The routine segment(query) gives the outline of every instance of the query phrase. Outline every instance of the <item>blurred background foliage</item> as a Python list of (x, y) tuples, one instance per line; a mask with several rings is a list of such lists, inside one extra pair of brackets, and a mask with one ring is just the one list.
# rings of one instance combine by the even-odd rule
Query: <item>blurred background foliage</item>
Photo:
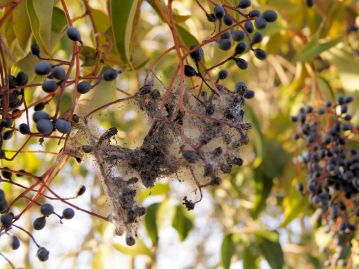
[[(34, 250), (27, 238), (22, 238), (26, 243), (21, 252), (8, 254), (27, 268), (247, 268), (322, 268), (324, 263), (334, 252), (329, 247), (334, 242), (316, 220), (315, 209), (295, 188), (298, 182), (306, 183), (306, 173), (292, 163), (298, 149), (291, 137), (295, 128), (289, 118), (304, 104), (322, 105), (324, 100), (348, 93), (355, 97), (352, 114), (358, 116), (359, 90), (359, 33), (347, 33), (348, 25), (359, 24), (359, 2), (354, 0), (316, 0), (314, 7), (308, 8), (303, 0), (257, 0), (252, 3), (261, 10), (274, 9), (280, 14), (280, 19), (265, 30), (265, 41), (261, 46), (271, 54), (267, 61), (260, 62), (248, 54), (249, 70), (237, 72), (237, 67), (227, 64), (232, 77), (224, 83), (231, 90), (239, 79), (245, 81), (256, 91), (256, 98), (247, 104), (247, 120), (254, 125), (249, 134), (251, 141), (242, 154), (246, 164), (226, 178), (220, 187), (207, 189), (203, 200), (194, 211), (188, 212), (181, 204), (181, 198), (193, 189), (178, 181), (164, 180), (151, 189), (138, 194), (138, 199), (147, 206), (147, 214), (139, 230), (139, 239), (134, 247), (125, 246), (123, 238), (113, 236), (113, 225), (78, 212), (74, 220), (63, 225), (50, 223), (52, 228), (44, 232), (34, 232), (40, 242), (47, 242), (52, 255), (46, 266), (31, 259)], [(67, 1), (72, 18), (79, 17), (74, 24), (82, 33), (84, 44), (80, 51), (84, 74), (100, 60), (94, 46), (98, 37), (99, 50), (106, 64), (118, 66), (124, 71), (118, 83), (118, 88), (130, 93), (137, 91), (152, 64), (160, 54), (173, 45), (169, 28), (160, 15), (162, 1), (150, 0), (116, 1), (88, 0), (98, 33), (95, 38), (88, 19), (81, 16), (85, 11), (82, 1)], [(36, 39), (43, 51), (62, 59), (68, 59), (71, 54), (71, 42), (63, 36), (67, 21), (58, 1), (24, 0), (4, 23), (0, 31), (6, 45), (12, 70), (32, 70), (38, 60), (28, 52), (31, 39)], [(70, 196), (76, 193), (76, 187), (85, 184), (89, 191), (74, 201), (79, 205), (104, 215), (108, 214), (106, 200), (91, 160), (84, 160), (80, 165), (72, 159), (51, 185), (63, 196)], [(178, 31), (184, 43), (188, 45), (208, 39), (213, 30), (213, 24), (207, 21), (204, 12), (191, 0), (178, 0), (173, 3)], [(147, 130), (146, 121), (129, 105), (108, 109), (99, 116), (99, 128), (117, 127), (120, 131), (120, 140), (134, 146)], [(54, 154), (24, 153), (18, 156), (15, 164), (1, 160), (1, 164), (39, 174), (54, 160)], [(168, 84), (177, 65), (177, 56), (172, 51), (153, 70), (164, 84)], [(124, 94), (105, 84), (93, 102), (85, 102), (87, 112)], [(221, 51), (215, 46), (205, 46), (205, 64), (210, 67), (231, 53)], [(56, 141), (47, 141), (42, 148), (34, 137), (29, 149), (58, 152), (60, 148)], [(353, 266), (359, 264), (359, 243), (353, 241)], [(38, 212), (34, 209), (21, 222), (31, 230), (31, 221)], [(21, 145), (25, 138), (18, 136), (13, 144), (5, 144), (8, 151)], [(10, 196), (19, 192), (13, 185), (3, 183), (3, 187)], [(66, 92), (63, 112), (71, 106), (71, 94)], [(27, 101), (43, 93), (38, 89), (27, 93)], [(208, 11), (213, 6), (204, 1), (200, 1)], [(225, 3), (232, 4), (238, 1), (224, 0)], [(31, 82), (39, 79), (33, 76)], [(1, 261), (3, 269), (7, 265)], [(0, 0), (0, 4), (8, 1)]]

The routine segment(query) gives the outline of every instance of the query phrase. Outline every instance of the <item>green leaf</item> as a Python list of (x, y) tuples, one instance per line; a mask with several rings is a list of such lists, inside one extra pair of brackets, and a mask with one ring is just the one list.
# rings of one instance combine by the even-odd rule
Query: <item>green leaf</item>
[(116, 81), (101, 81), (96, 87), (92, 89), (87, 93), (80, 96), (76, 106), (75, 113), (80, 116), (85, 116), (97, 108), (98, 108), (111, 102), (112, 101), (116, 100)]
[(353, 56), (353, 51), (347, 47), (336, 47), (323, 54), (323, 58), (331, 63), (335, 66), (340, 78), (341, 83), (346, 90), (354, 91), (358, 91), (359, 87), (359, 72), (358, 68), (353, 68), (353, 66), (358, 66), (359, 62), (358, 58)]
[(191, 33), (181, 26), (177, 24), (176, 27), (178, 33), (181, 38), (181, 39), (186, 46), (189, 47), (192, 45), (196, 45), (200, 43), (198, 41)]
[(54, 7), (53, 11), (52, 24), (51, 31), (57, 33), (62, 33), (65, 29), (67, 25), (67, 22), (66, 17), (64, 11), (56, 7)]
[(258, 247), (258, 248), (271, 267), (273, 269), (279, 269), (283, 268), (284, 264), (284, 257), (283, 252), (281, 246), (279, 242), (279, 238), (278, 233), (264, 230), (259, 230), (255, 232), (256, 238), (256, 243)]
[(143, 255), (151, 256), (152, 254), (150, 249), (146, 246), (142, 240), (136, 240), (136, 242), (134, 246), (130, 246), (124, 245), (117, 241), (116, 240), (113, 244), (114, 249), (115, 249), (126, 255), (132, 256)]
[(253, 173), (255, 184), (256, 195), (255, 196), (252, 207), (252, 211), (251, 214), (254, 219), (257, 219), (260, 213), (265, 209), (266, 205), (266, 201), (269, 196), (270, 193), (273, 186), (273, 178), (268, 177), (258, 169), (255, 169)]
[(307, 205), (307, 201), (306, 197), (301, 194), (297, 189), (296, 186), (298, 182), (298, 180), (293, 180), (289, 191), (289, 194), (285, 196), (283, 203), (284, 213), (284, 218), (281, 224), (281, 228), (286, 226), (302, 212)]
[(256, 269), (257, 267), (258, 254), (257, 256), (254, 245), (254, 244), (251, 243), (250, 245), (244, 247), (242, 257), (243, 265), (243, 269)]
[(27, 0), (26, 2), (31, 28), (36, 40), (45, 52), (49, 53), (52, 48), (52, 21), (54, 5), (54, 0), (49, 0), (45, 1), (41, 0)]
[(91, 13), (93, 17), (96, 28), (99, 33), (103, 33), (107, 31), (110, 26), (110, 21), (109, 17), (105, 13), (100, 10), (96, 9), (91, 9)]
[(222, 265), (224, 269), (229, 269), (231, 264), (231, 260), (234, 253), (235, 247), (233, 240), (233, 235), (231, 234), (229, 234), (224, 237), (221, 248), (221, 255)]
[(142, 202), (147, 198), (151, 196), (159, 195), (163, 195), (168, 193), (170, 189), (169, 184), (165, 183), (159, 183), (154, 186), (154, 187), (147, 189), (142, 190), (138, 195), (137, 198), (139, 202)]
[(178, 205), (180, 206), (177, 206), (175, 215), (173, 219), (172, 226), (176, 229), (181, 241), (184, 241), (187, 237), (194, 225), (193, 222), (193, 216), (189, 214), (188, 210), (186, 210), (182, 205)]
[(136, 11), (138, 7), (139, 0), (126, 1), (110, 0), (110, 9), (112, 25), (113, 33), (116, 44), (117, 49), (123, 62), (127, 64), (131, 63), (130, 46), (132, 35), (133, 24), (135, 17)]
[(82, 61), (82, 66), (94, 66), (99, 60), (99, 53), (94, 48), (86, 46), (81, 46), (79, 49), (80, 54), (80, 58)]
[(12, 19), (13, 25), (13, 29), (20, 46), (24, 51), (26, 48), (31, 35), (31, 31), (30, 22), (27, 13), (26, 7), (26, 3), (25, 1), (21, 1), (18, 6), (14, 9)]
[(157, 218), (157, 213), (160, 206), (160, 203), (156, 203), (149, 206), (146, 210), (146, 214), (144, 220), (144, 222), (147, 233), (151, 240), (154, 246), (156, 246), (158, 242), (159, 237), (158, 233)]
[(341, 37), (325, 42), (321, 42), (318, 38), (314, 38), (306, 44), (302, 50), (298, 53), (294, 60), (297, 61), (308, 61), (335, 46), (341, 41), (342, 41), (342, 37)]

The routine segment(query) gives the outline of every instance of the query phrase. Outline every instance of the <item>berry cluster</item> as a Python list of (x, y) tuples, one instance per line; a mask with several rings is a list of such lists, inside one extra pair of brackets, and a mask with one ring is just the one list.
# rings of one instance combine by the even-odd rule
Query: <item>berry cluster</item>
[[(87, 93), (102, 81), (114, 81), (120, 72), (112, 68), (104, 68), (100, 74), (93, 73), (89, 76), (81, 76), (80, 69), (73, 79), (72, 70), (75, 66), (75, 58), (79, 57), (78, 52), (74, 53), (71, 61), (43, 57), (39, 45), (33, 42), (30, 49), (31, 54), (37, 57), (38, 61), (33, 70), (39, 84), (29, 80), (30, 74), (21, 71), (13, 75), (9, 73), (1, 85), (0, 108), (2, 117), (0, 121), (0, 159), (11, 161), (26, 147), (32, 137), (38, 137), (40, 144), (46, 139), (57, 139), (61, 142), (66, 140), (73, 128), (74, 123), (79, 119), (73, 112), (74, 107), (68, 112), (61, 115), (62, 103), (64, 91), (68, 89), (73, 89), (73, 98)], [(15, 224), (24, 212), (17, 215), (13, 213), (17, 200), (28, 198), (27, 208), (34, 204), (39, 205), (42, 216), (35, 219), (33, 223), (34, 230), (40, 230), (45, 227), (47, 218), (51, 215), (56, 215), (61, 220), (74, 218), (75, 211), (71, 208), (66, 208), (61, 215), (55, 213), (53, 206), (49, 204), (39, 204), (38, 200), (42, 197), (48, 197), (43, 193), (48, 188), (54, 195), (53, 199), (64, 200), (47, 186), (36, 190), (20, 184), (15, 178), (24, 176), (38, 181), (34, 186), (43, 184), (44, 177), (34, 175), (22, 169), (17, 170), (7, 167), (1, 167), (1, 181), (25, 190), (9, 204), (4, 193), (0, 188), (0, 205), (1, 219), (0, 236), (13, 234), (13, 230), (20, 230), (30, 236), (38, 247), (37, 257), (42, 261), (46, 261), (49, 256), (49, 251), (37, 243), (30, 232)], [(14, 133), (18, 133), (22, 136), (26, 136), (27, 140), (12, 157), (7, 156), (6, 147), (6, 142), (14, 138)], [(82, 44), (80, 32), (75, 27), (69, 26), (66, 32), (67, 36), (75, 45)], [(37, 100), (31, 100), (30, 104), (25, 102), (25, 92), (36, 89), (41, 86), (42, 92)], [(20, 247), (20, 241), (16, 235), (12, 235), (11, 246), (14, 250)], [(49, 104), (52, 102), (56, 103), (56, 110), (50, 111)], [(25, 195), (29, 192), (36, 192), (32, 199)], [(83, 194), (85, 190), (84, 185), (76, 197)]]
[[(292, 136), (296, 140), (304, 140), (306, 149), (297, 159), (297, 163), (305, 166), (308, 173), (308, 180), (306, 188), (299, 182), (298, 188), (301, 192), (310, 194), (312, 203), (320, 209), (320, 222), (327, 225), (335, 237), (339, 249), (350, 248), (352, 239), (355, 238), (359, 215), (359, 157), (358, 150), (352, 147), (353, 142), (357, 142), (359, 126), (353, 126), (352, 122), (352, 117), (349, 113), (349, 104), (354, 101), (352, 96), (337, 98), (337, 102), (334, 104), (330, 101), (326, 101), (325, 106), (315, 109), (311, 106), (301, 108), (298, 115), (292, 116), (291, 120), (298, 123), (297, 132)], [(344, 258), (340, 253), (344, 251), (339, 251), (339, 254), (332, 259), (335, 264)]]

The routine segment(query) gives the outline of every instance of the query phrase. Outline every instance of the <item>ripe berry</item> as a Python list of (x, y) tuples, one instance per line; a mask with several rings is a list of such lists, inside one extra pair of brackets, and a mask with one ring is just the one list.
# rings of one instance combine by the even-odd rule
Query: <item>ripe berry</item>
[(0, 219), (2, 225), (5, 229), (9, 229), (11, 227), (13, 218), (12, 214), (6, 213), (7, 214), (3, 214)]
[(244, 95), (245, 94), (247, 90), (247, 86), (245, 82), (241, 81), (239, 82), (237, 82), (235, 86), (236, 92), (241, 95)]
[(119, 73), (117, 70), (110, 68), (112, 69), (108, 69), (104, 71), (103, 75), (102, 75), (104, 80), (107, 81), (111, 81), (116, 79)]
[(243, 9), (247, 8), (251, 5), (251, 1), (249, 0), (240, 0), (237, 6), (239, 8)]
[(269, 10), (265, 11), (262, 15), (262, 17), (268, 22), (275, 22), (277, 20), (278, 16), (276, 12), (272, 10)]
[(46, 224), (46, 219), (44, 215), (43, 217), (39, 217), (34, 220), (33, 224), (33, 228), (36, 230), (40, 230), (44, 228)]
[(16, 76), (16, 82), (18, 86), (22, 86), (26, 85), (28, 81), (28, 77), (26, 73), (22, 71), (20, 71)]
[(350, 103), (354, 101), (354, 98), (351, 96), (347, 96), (346, 98), (345, 96), (344, 102), (346, 103)]
[(221, 38), (220, 40), (219, 38), (218, 44), (219, 48), (223, 50), (229, 50), (231, 48), (232, 44), (230, 40), (229, 39), (225, 39)]
[(51, 72), (51, 68), (52, 68), (50, 64), (47, 62), (39, 62), (35, 67), (35, 73), (39, 75), (46, 75), (50, 73)]
[(80, 82), (77, 86), (77, 92), (81, 94), (84, 94), (88, 92), (88, 90), (89, 92), (91, 88), (91, 84), (90, 83), (86, 81), (84, 81)]
[(252, 90), (247, 90), (244, 96), (246, 99), (250, 99), (254, 97), (255, 96), (255, 92)]
[(46, 104), (47, 103), (42, 102), (37, 104), (34, 106), (34, 110), (36, 111), (40, 111), (43, 110)]
[(197, 75), (197, 73), (195, 69), (191, 66), (189, 65), (185, 65), (184, 68), (184, 72), (185, 76), (189, 77), (193, 77), (193, 76)]
[(50, 204), (46, 203), (46, 204), (41, 205), (40, 210), (41, 214), (47, 217), (53, 213), (54, 211), (54, 207)]
[(31, 53), (35, 56), (40, 57), (40, 48), (38, 44), (36, 43), (32, 43), (31, 46)]
[(226, 14), (223, 19), (224, 24), (228, 26), (232, 25), (233, 23), (233, 22), (232, 18), (228, 15)]
[(225, 32), (221, 35), (221, 39), (230, 39), (231, 37), (231, 35), (229, 31), (226, 32)]
[(255, 9), (253, 10), (248, 13), (249, 17), (254, 18), (255, 17), (259, 17), (261, 13), (259, 10)]
[(314, 0), (306, 0), (306, 3), (307, 7), (312, 7), (314, 4)]
[(245, 30), (249, 33), (251, 33), (255, 30), (254, 29), (253, 25), (251, 21), (246, 21), (244, 25)]
[(9, 88), (12, 89), (16, 87), (17, 85), (16, 78), (14, 76), (10, 75), (8, 77), (9, 84)]
[(56, 119), (55, 125), (56, 129), (60, 132), (66, 134), (70, 133), (72, 128), (70, 123), (67, 121), (63, 119), (58, 119), (57, 121)]
[[(11, 180), (12, 178), (12, 172), (4, 170), (2, 170), (1, 173), (4, 178)], [(2, 168), (8, 169), (8, 167), (4, 167)]]
[(15, 250), (19, 248), (20, 246), (20, 241), (17, 236), (13, 235), (11, 238), (11, 246), (13, 250)]
[(193, 51), (192, 51), (196, 46), (197, 45), (192, 45), (190, 48), (190, 49), (192, 52), (190, 54), (191, 58), (196, 62), (198, 62), (204, 58), (204, 53), (202, 48), (201, 47)]
[(65, 79), (66, 77), (66, 73), (64, 69), (60, 66), (55, 66), (52, 70), (51, 74), (53, 78), (54, 78), (61, 81)]
[(210, 14), (206, 14), (207, 20), (210, 22), (215, 22), (216, 20), (216, 18), (214, 14), (212, 13)]
[(261, 17), (257, 17), (255, 20), (255, 25), (257, 29), (265, 29), (267, 25), (267, 21), (263, 18)]
[(241, 54), (246, 51), (247, 47), (247, 44), (246, 43), (242, 41), (243, 42), (239, 42), (236, 47), (235, 50), (235, 54)]
[(252, 39), (251, 43), (254, 44), (260, 43), (263, 39), (263, 34), (260, 32), (255, 32), (252, 38)]
[(81, 41), (81, 37), (80, 33), (77, 28), (73, 27), (74, 26), (69, 26), (67, 29), (67, 36), (73, 41)]
[(234, 58), (234, 60), (237, 66), (242, 70), (244, 70), (248, 68), (248, 64), (247, 61), (241, 58)]
[(68, 208), (64, 209), (62, 213), (62, 217), (65, 219), (72, 219), (74, 217), (75, 213), (73, 209), (71, 208)]
[(6, 200), (2, 200), (1, 202), (0, 200), (0, 212), (2, 213), (6, 211), (7, 210), (8, 204)]
[(40, 247), (37, 252), (37, 256), (40, 261), (47, 261), (49, 257), (49, 252), (46, 248), (42, 247)]
[(261, 60), (262, 60), (266, 59), (267, 55), (267, 54), (264, 50), (260, 49), (254, 49), (254, 53), (256, 57), (257, 58)]
[(225, 8), (224, 10), (223, 6), (222, 6), (216, 5), (218, 6), (215, 6), (214, 10), (214, 14), (217, 19), (222, 19), (224, 17), (225, 13)]
[(228, 76), (228, 71), (226, 70), (223, 70), (219, 71), (218, 75), (218, 79), (221, 80), (223, 80), (227, 78)]
[(243, 31), (239, 30), (236, 30), (232, 32), (232, 38), (233, 40), (239, 42), (237, 41), (242, 41), (245, 37), (245, 33)]
[(195, 151), (190, 150), (186, 150), (185, 152), (184, 150), (182, 154), (185, 159), (190, 163), (194, 163), (198, 160), (199, 156)]
[(36, 111), (33, 115), (33, 119), (36, 123), (37, 122), (42, 119), (48, 119), (49, 121), (50, 117), (49, 114), (45, 112), (41, 111)]
[(51, 121), (47, 119), (40, 119), (36, 124), (37, 130), (44, 135), (50, 135), (52, 133), (53, 129), (53, 125)]
[(11, 130), (7, 130), (9, 131), (5, 131), (3, 134), (3, 138), (4, 140), (8, 140), (12, 138), (13, 134), (13, 131)]
[(1, 120), (1, 126), (6, 128), (10, 128), (11, 127), (13, 122), (11, 118), (5, 118)]
[(77, 191), (77, 196), (79, 196), (83, 195), (86, 191), (86, 187), (84, 185), (80, 186), (80, 187)]
[(53, 92), (58, 88), (58, 84), (53, 80), (47, 80), (42, 84), (42, 88), (45, 92), (49, 93)]
[(127, 234), (126, 237), (126, 244), (129, 246), (133, 246), (135, 244), (135, 240), (132, 235)]
[(318, 108), (317, 113), (318, 115), (322, 115), (326, 113), (325, 112), (323, 108)]

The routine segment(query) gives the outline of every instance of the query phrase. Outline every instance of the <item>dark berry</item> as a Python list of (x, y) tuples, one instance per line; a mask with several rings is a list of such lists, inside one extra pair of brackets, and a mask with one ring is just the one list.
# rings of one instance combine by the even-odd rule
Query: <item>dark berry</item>
[(34, 106), (34, 110), (36, 111), (40, 111), (44, 109), (46, 104), (47, 103), (42, 102), (40, 103), (39, 103)]
[(56, 91), (57, 87), (58, 89), (58, 83), (57, 85), (56, 81), (52, 80), (46, 80), (42, 85), (42, 89), (47, 93), (51, 93), (55, 91)]
[(204, 57), (204, 53), (202, 48), (201, 47), (196, 49), (194, 49), (198, 46), (196, 45), (192, 45), (190, 48), (191, 52), (190, 55), (192, 59), (196, 62), (197, 62), (201, 61)]
[(46, 223), (46, 219), (44, 215), (43, 217), (39, 217), (34, 220), (33, 224), (33, 228), (36, 230), (41, 230), (45, 227)]
[(79, 196), (83, 195), (86, 191), (86, 188), (83, 184), (82, 187), (81, 185), (77, 191), (77, 196)]
[(252, 38), (252, 39), (251, 43), (254, 44), (260, 43), (263, 39), (263, 34), (260, 32), (255, 32)]
[(1, 126), (6, 128), (10, 128), (11, 127), (13, 122), (11, 118), (5, 118), (1, 120)]
[(33, 119), (36, 123), (37, 122), (42, 119), (48, 119), (49, 121), (50, 117), (49, 114), (45, 112), (41, 111), (36, 111), (33, 115)]
[(37, 256), (40, 261), (47, 261), (49, 257), (49, 252), (46, 248), (42, 247), (40, 247), (37, 252)]
[(219, 80), (223, 80), (227, 78), (228, 76), (228, 71), (226, 70), (220, 70), (218, 74), (218, 78)]
[(110, 68), (112, 69), (108, 69), (104, 71), (103, 75), (102, 75), (104, 80), (107, 81), (112, 81), (116, 79), (119, 73), (117, 70)]
[(216, 20), (216, 18), (214, 14), (213, 13), (209, 14), (207, 12), (206, 16), (208, 21), (211, 22), (215, 22)]
[(244, 25), (245, 30), (249, 33), (252, 33), (254, 31), (254, 27), (251, 21), (246, 21)]
[(72, 219), (74, 217), (75, 213), (73, 209), (71, 208), (68, 208), (64, 209), (62, 213), (62, 217), (65, 219)]
[(16, 82), (18, 86), (22, 86), (26, 85), (28, 81), (28, 77), (26, 73), (22, 71), (18, 72), (18, 73), (16, 77)]
[(239, 42), (237, 41), (242, 41), (245, 37), (245, 33), (243, 31), (239, 30), (236, 30), (232, 32), (232, 38), (233, 40)]
[(247, 61), (241, 58), (234, 58), (234, 60), (236, 64), (240, 69), (244, 70), (248, 68), (248, 64)]
[(23, 123), (19, 125), (19, 130), (21, 134), (28, 134), (30, 133), (30, 129), (28, 125), (25, 123)]
[[(6, 170), (2, 170), (1, 173), (3, 177), (7, 179), (12, 180), (12, 172)], [(8, 169), (8, 167), (3, 167), (4, 169)]]
[(53, 78), (54, 78), (61, 81), (65, 79), (66, 77), (66, 73), (64, 69), (60, 66), (55, 66), (52, 70), (51, 74)]
[(72, 40), (73, 41), (81, 41), (81, 37), (80, 33), (77, 28), (70, 26), (67, 29), (67, 34), (68, 38)]
[(225, 8), (224, 10), (223, 6), (222, 6), (216, 5), (218, 6), (215, 6), (214, 10), (214, 14), (217, 19), (222, 19), (224, 17), (225, 13)]
[(196, 76), (197, 74), (196, 70), (191, 66), (189, 65), (185, 65), (184, 68), (184, 72), (185, 76), (190, 77)]
[(229, 26), (233, 24), (233, 22), (232, 18), (228, 15), (227, 14), (223, 17), (223, 21), (225, 25)]
[(129, 246), (133, 246), (135, 243), (135, 239), (129, 234), (127, 234), (126, 237), (126, 244)]
[(225, 32), (221, 35), (221, 39), (230, 39), (231, 38), (231, 34), (228, 30), (227, 32)]
[(312, 7), (314, 4), (314, 0), (306, 0), (306, 3), (307, 7)]
[(248, 13), (249, 17), (254, 18), (255, 17), (259, 17), (261, 13), (259, 10), (255, 9), (253, 10)]
[(40, 48), (38, 44), (36, 43), (32, 43), (31, 46), (31, 53), (35, 56), (39, 57), (40, 55)]
[(90, 91), (91, 89), (91, 85), (90, 83), (86, 81), (84, 81), (80, 82), (77, 86), (77, 88), (76, 88), (78, 93), (83, 94), (84, 94)]
[(52, 133), (53, 129), (53, 125), (51, 121), (47, 119), (40, 119), (36, 124), (37, 129), (41, 134), (46, 135), (50, 135)]
[(52, 68), (52, 66), (47, 62), (39, 62), (35, 67), (35, 73), (39, 75), (46, 75), (50, 73)]
[(199, 156), (197, 153), (197, 152), (190, 150), (184, 150), (182, 154), (185, 159), (190, 163), (194, 163), (198, 160)]
[(262, 17), (257, 17), (255, 20), (255, 25), (257, 29), (265, 29), (267, 25), (267, 21)]
[(268, 22), (275, 22), (277, 20), (278, 16), (276, 12), (272, 10), (269, 10), (265, 11), (262, 15), (262, 17)]
[(13, 218), (12, 214), (6, 213), (7, 214), (3, 214), (0, 219), (2, 225), (5, 229), (9, 229), (11, 227)]
[(3, 139), (6, 140), (10, 140), (13, 136), (13, 131), (12, 130), (8, 130), (9, 131), (5, 131), (3, 134)]
[(11, 248), (14, 250), (18, 249), (20, 246), (20, 241), (17, 236), (13, 235), (11, 238)]
[(249, 0), (240, 0), (237, 6), (239, 8), (243, 9), (247, 8), (251, 6), (251, 1)]
[(252, 90), (247, 90), (244, 96), (246, 99), (250, 99), (254, 97), (255, 96), (255, 92)]
[(223, 50), (229, 50), (231, 48), (232, 44), (230, 40), (226, 38), (221, 38), (220, 40), (219, 38), (218, 44), (219, 48)]
[(242, 41), (243, 42), (239, 42), (236, 46), (235, 50), (235, 54), (241, 54), (245, 52), (247, 48), (247, 44), (246, 43)]
[(53, 213), (54, 211), (54, 207), (50, 204), (46, 203), (46, 204), (41, 205), (40, 210), (41, 214), (47, 217)]
[(267, 54), (264, 50), (260, 49), (254, 49), (254, 53), (257, 59), (258, 58), (259, 60), (263, 60), (266, 59), (267, 55)]
[(71, 123), (66, 120), (62, 119), (58, 119), (57, 121), (56, 119), (55, 125), (56, 129), (60, 132), (64, 134), (67, 134), (71, 132), (72, 126), (71, 128)]

